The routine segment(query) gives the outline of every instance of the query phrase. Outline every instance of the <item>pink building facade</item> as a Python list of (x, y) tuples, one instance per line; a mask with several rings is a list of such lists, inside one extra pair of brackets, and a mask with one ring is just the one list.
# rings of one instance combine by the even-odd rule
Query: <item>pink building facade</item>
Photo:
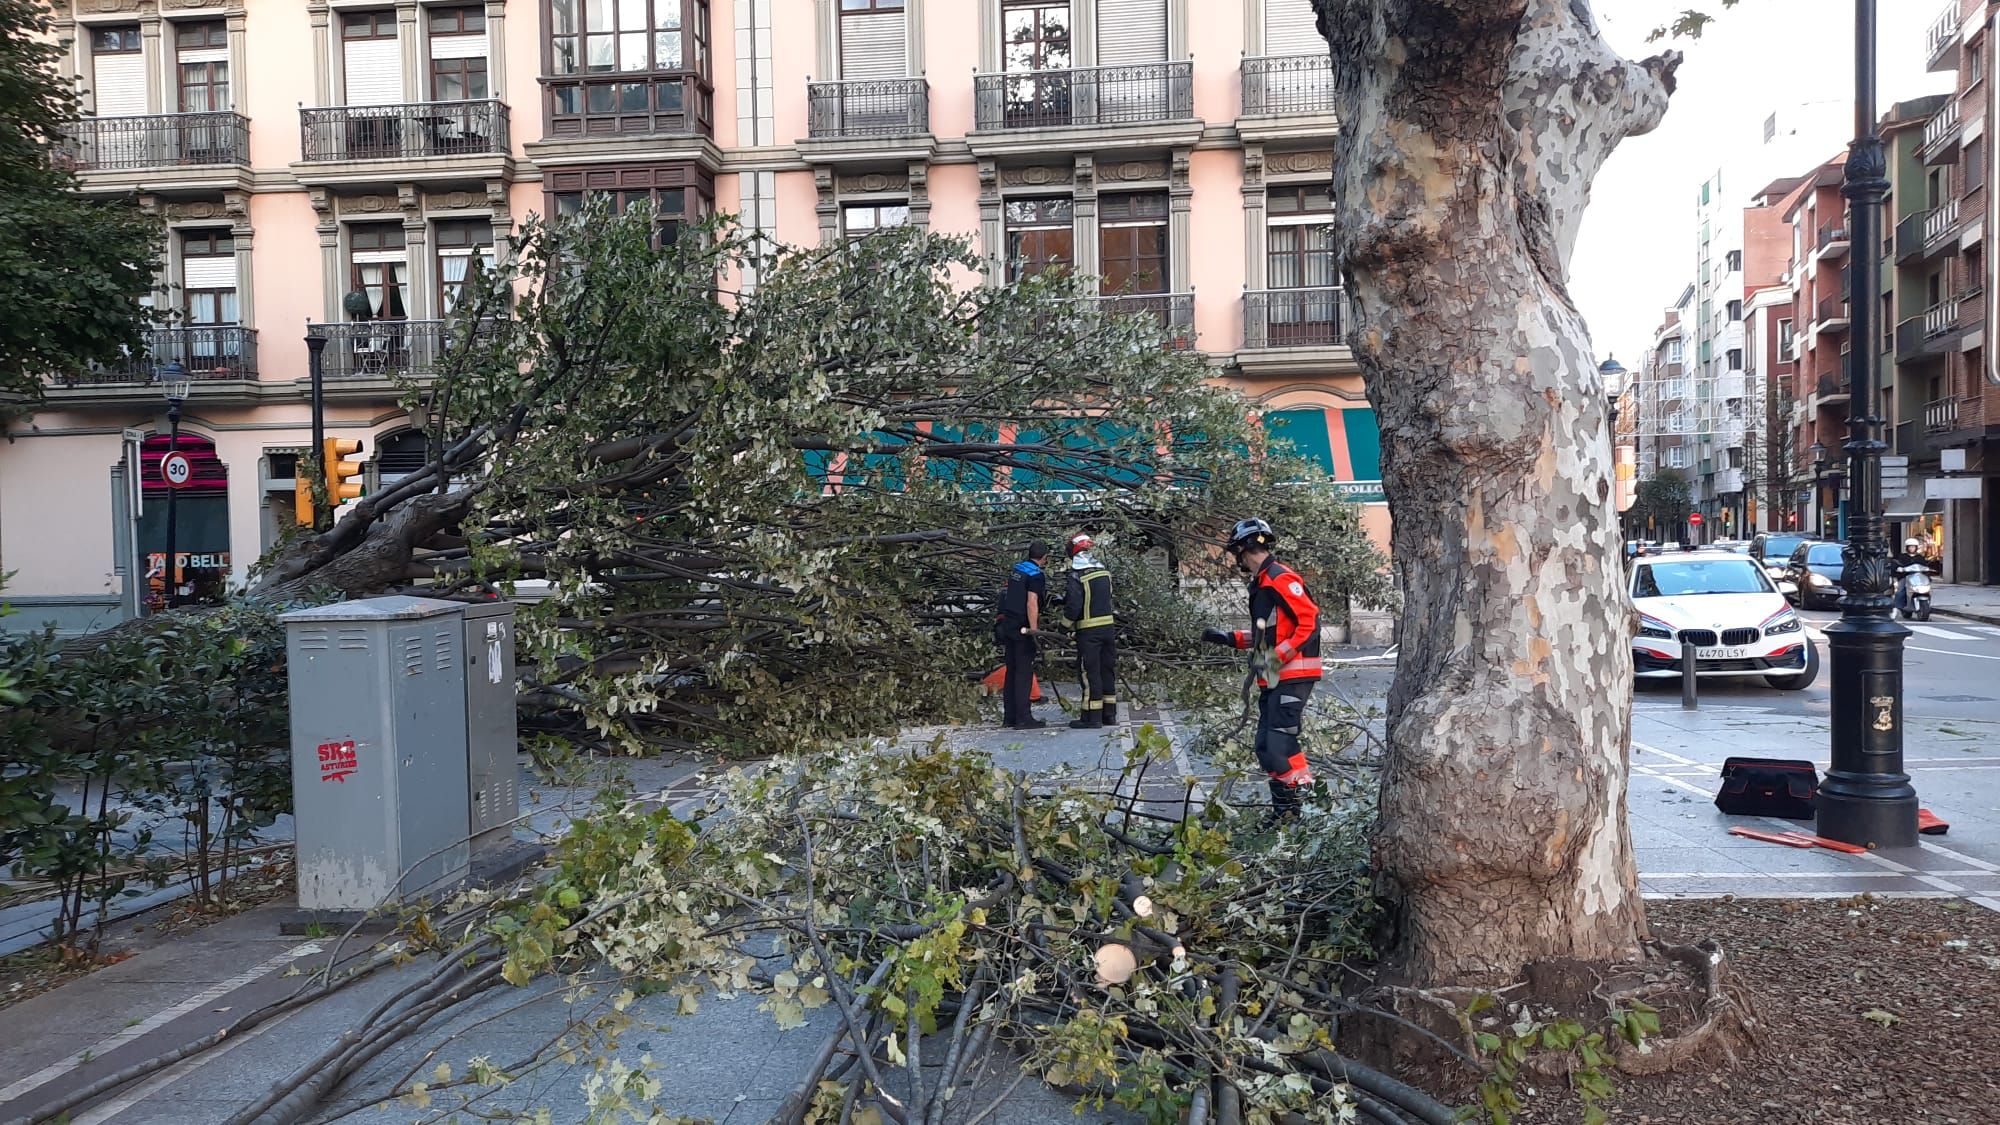
[(423, 436), (399, 401), (405, 382), (425, 379), (470, 260), (499, 254), (524, 216), (565, 211), (593, 192), (653, 200), (673, 223), (721, 212), (784, 243), (828, 242), (903, 223), (972, 235), (990, 262), (984, 285), (1057, 263), (1098, 279), (1108, 305), (1151, 314), (1188, 333), (1224, 383), (1336, 477), (1386, 543), (1376, 426), (1344, 340), (1348, 310), (1330, 243), (1331, 73), (1306, 0), (67, 0), (63, 33), (86, 106), (70, 152), (87, 192), (132, 193), (169, 228), (155, 303), (179, 314), (144, 356), (51, 389), (48, 404), (0, 445), (0, 564), (21, 623), (84, 629), (143, 612), (162, 593), (166, 380), (187, 379), (180, 448), (196, 462), (196, 482), (178, 496), (182, 581), (204, 592), (237, 585), (292, 523), (293, 466), (308, 444), (308, 336), (323, 345), (329, 436), (361, 439), (373, 487), (422, 462)]

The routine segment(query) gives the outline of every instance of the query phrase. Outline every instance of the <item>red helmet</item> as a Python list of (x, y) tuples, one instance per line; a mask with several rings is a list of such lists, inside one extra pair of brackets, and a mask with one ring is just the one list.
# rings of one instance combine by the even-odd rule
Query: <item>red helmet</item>
[(1079, 532), (1071, 537), (1068, 542), (1068, 555), (1072, 557), (1091, 550), (1095, 544), (1087, 533)]

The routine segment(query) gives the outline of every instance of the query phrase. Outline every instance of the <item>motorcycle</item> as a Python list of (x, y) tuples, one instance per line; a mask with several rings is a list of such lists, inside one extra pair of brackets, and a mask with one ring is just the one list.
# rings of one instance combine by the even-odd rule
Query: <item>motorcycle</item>
[(1901, 608), (1899, 612), (1903, 618), (1924, 621), (1929, 619), (1931, 611), (1931, 581), (1928, 569), (1924, 565), (1913, 564), (1899, 569), (1900, 578), (1898, 591)]

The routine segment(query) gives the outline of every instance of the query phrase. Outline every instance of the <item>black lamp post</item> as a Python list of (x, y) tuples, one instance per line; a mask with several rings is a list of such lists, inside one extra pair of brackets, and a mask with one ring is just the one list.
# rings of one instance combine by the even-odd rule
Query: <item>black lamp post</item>
[[(181, 364), (171, 361), (158, 369), (157, 378), (165, 394), (170, 432), (170, 453), (179, 453), (178, 437), (182, 406), (190, 391), (190, 386)], [(164, 608), (170, 610), (178, 607), (177, 524), (177, 500), (179, 489), (170, 483), (167, 492), (165, 580)]]
[(1612, 356), (1598, 368), (1605, 392), (1612, 458), (1612, 483), (1613, 519), (1620, 532), (1621, 552), (1625, 537), (1624, 514), (1618, 507), (1620, 501), (1619, 452), (1620, 447), (1618, 427), (1619, 409), (1629, 371)]
[(1808, 449), (1812, 459), (1813, 478), (1812, 505), (1812, 515), (1814, 534), (1824, 533), (1826, 521), (1826, 505), (1824, 495), (1824, 483), (1826, 475), (1826, 447), (1816, 440)]
[(1831, 670), (1831, 766), (1818, 792), (1817, 829), (1822, 836), (1863, 846), (1910, 847), (1916, 846), (1918, 799), (1902, 764), (1903, 643), (1909, 631), (1892, 618), (1893, 596), (1882, 511), (1881, 470), (1883, 420), (1877, 417), (1880, 353), (1874, 345), (1878, 332), (1882, 206), (1890, 190), (1884, 148), (1876, 123), (1876, 0), (1855, 0), (1856, 137), (1846, 164), (1842, 194), (1849, 200), (1853, 283), (1852, 338), (1870, 344), (1856, 349), (1850, 369), (1847, 463), (1850, 495), (1840, 620), (1828, 628)]

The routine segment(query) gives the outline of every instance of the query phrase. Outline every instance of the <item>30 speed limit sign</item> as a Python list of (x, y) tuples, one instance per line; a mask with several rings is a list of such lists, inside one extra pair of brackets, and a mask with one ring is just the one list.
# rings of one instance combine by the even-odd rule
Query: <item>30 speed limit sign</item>
[(163, 480), (170, 487), (178, 489), (188, 486), (192, 482), (193, 472), (191, 461), (184, 453), (172, 452), (165, 455), (161, 461), (160, 472)]

